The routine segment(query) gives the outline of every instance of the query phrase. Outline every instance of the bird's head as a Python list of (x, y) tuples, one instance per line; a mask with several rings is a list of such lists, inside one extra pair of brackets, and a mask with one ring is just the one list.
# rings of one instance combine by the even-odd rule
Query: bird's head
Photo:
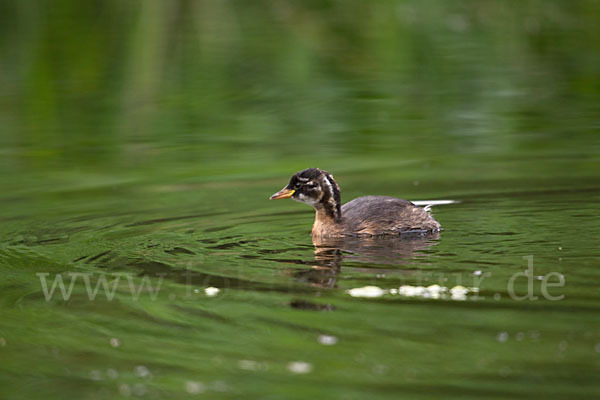
[(271, 200), (278, 199), (292, 198), (294, 200), (308, 204), (316, 208), (324, 207), (330, 209), (336, 213), (336, 217), (340, 215), (341, 199), (340, 188), (333, 178), (333, 176), (327, 172), (317, 168), (308, 168), (293, 175), (290, 179), (288, 185), (281, 190), (270, 197)]

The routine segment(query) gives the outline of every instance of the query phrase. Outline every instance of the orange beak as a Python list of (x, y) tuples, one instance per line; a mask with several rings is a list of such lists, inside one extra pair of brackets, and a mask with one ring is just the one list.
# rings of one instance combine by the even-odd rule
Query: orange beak
[(270, 200), (281, 199), (286, 199), (292, 197), (293, 193), (294, 195), (294, 190), (284, 188), (278, 192), (274, 194), (270, 197)]

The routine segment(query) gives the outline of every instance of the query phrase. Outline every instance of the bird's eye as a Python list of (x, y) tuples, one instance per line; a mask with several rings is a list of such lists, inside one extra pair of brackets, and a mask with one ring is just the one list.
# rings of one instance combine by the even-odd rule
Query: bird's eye
[(296, 182), (294, 186), (295, 189), (299, 189), (302, 185), (300, 182)]

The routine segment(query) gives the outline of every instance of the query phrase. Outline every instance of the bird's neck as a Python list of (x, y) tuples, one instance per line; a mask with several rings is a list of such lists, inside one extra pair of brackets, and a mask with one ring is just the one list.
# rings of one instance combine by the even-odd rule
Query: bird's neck
[(314, 206), (316, 213), (316, 218), (319, 219), (328, 220), (333, 223), (337, 223), (341, 222), (342, 217), (341, 204), (332, 196), (328, 196), (328, 197), (315, 205)]
[(313, 205), (316, 211), (315, 220), (313, 227), (313, 235), (321, 236), (325, 236), (336, 233), (336, 231), (341, 231), (342, 220), (341, 201), (341, 195), (339, 187), (331, 175), (326, 174), (322, 176), (322, 182), (323, 194), (319, 202)]
[(342, 225), (341, 209), (340, 207), (336, 207), (330, 204), (319, 204), (315, 206), (315, 218), (312, 231), (312, 236), (326, 236), (335, 235)]

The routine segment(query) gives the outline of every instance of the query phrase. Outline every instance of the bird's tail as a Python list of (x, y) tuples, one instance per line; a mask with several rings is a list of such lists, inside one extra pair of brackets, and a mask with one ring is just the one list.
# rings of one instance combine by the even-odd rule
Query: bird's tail
[(457, 200), (421, 200), (417, 201), (412, 201), (412, 203), (418, 206), (423, 206), (426, 211), (430, 211), (433, 206), (441, 205), (454, 204), (460, 202)]

